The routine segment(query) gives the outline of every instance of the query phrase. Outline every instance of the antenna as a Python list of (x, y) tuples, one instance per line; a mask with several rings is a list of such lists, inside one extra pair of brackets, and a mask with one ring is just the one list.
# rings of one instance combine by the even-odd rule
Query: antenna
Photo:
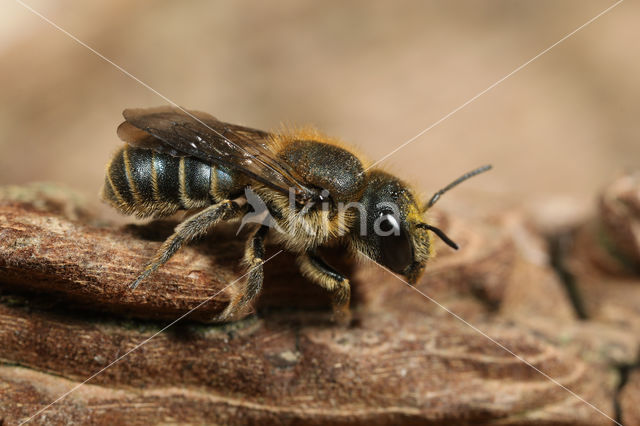
[[(446, 186), (435, 193), (432, 197), (429, 202), (425, 204), (422, 210), (425, 211), (433, 206), (439, 199), (442, 195), (456, 186), (461, 183), (468, 179), (489, 170), (493, 167), (490, 165), (484, 165), (463, 175)], [(443, 238), (445, 242), (450, 245), (447, 241)], [(437, 235), (439, 236), (442, 238), (442, 235)]]
[(459, 246), (446, 235), (443, 231), (436, 227), (425, 223), (419, 223), (417, 226), (421, 228), (424, 228), (433, 232), (444, 242), (452, 248), (458, 251), (459, 247)]

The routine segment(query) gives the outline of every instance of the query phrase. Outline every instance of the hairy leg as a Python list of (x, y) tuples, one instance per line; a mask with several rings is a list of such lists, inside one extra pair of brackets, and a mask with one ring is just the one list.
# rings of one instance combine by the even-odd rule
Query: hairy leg
[(331, 293), (334, 315), (334, 319), (338, 322), (344, 324), (349, 323), (351, 317), (349, 309), (350, 295), (350, 287), (348, 279), (336, 271), (323, 260), (313, 252), (308, 252), (298, 257), (298, 261), (302, 274), (308, 279), (319, 285)]
[(175, 228), (175, 232), (164, 242), (154, 257), (145, 269), (129, 287), (134, 289), (145, 279), (158, 268), (168, 261), (183, 245), (193, 239), (206, 233), (216, 224), (222, 220), (228, 220), (238, 215), (242, 211), (236, 202), (229, 200), (225, 200), (209, 207), (190, 217), (181, 223)]
[(262, 263), (263, 265), (265, 254), (264, 241), (265, 237), (269, 230), (268, 226), (262, 225), (254, 232), (247, 242), (244, 257), (244, 261), (249, 269), (248, 276), (242, 288), (231, 301), (217, 319), (221, 321), (233, 319), (236, 314), (243, 312), (246, 307), (251, 303), (261, 290), (264, 276)]

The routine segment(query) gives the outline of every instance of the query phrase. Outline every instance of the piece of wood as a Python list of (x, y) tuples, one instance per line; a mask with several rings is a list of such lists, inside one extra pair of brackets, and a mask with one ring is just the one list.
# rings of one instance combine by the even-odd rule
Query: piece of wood
[[(430, 423), (498, 419), (512, 423), (526, 423), (524, 419), (547, 418), (568, 423), (594, 417), (596, 424), (603, 424), (588, 407), (514, 357), (458, 321), (415, 316), (404, 318), (381, 314), (361, 316), (361, 325), (352, 329), (337, 329), (327, 320), (328, 316), (315, 313), (291, 313), (219, 327), (182, 325), (157, 336), (94, 378), (89, 385), (47, 410), (47, 419), (83, 418), (100, 423), (109, 417), (126, 423), (131, 418), (153, 422), (168, 421), (228, 423), (241, 421), (286, 423), (297, 422), (325, 424), (337, 421), (352, 424), (375, 424), (425, 422)], [(20, 365), (0, 368), (0, 374), (7, 387), (0, 395), (6, 402), (19, 391), (32, 396), (17, 399), (22, 404), (5, 411), (5, 417), (17, 420), (35, 413), (39, 408), (155, 334), (158, 327), (142, 327), (134, 324), (77, 319), (62, 315), (38, 314), (20, 307), (0, 309), (2, 359), (19, 361)], [(566, 386), (602, 406), (607, 392), (593, 379), (604, 374), (511, 327), (484, 326), (486, 332)]]
[(603, 355), (608, 359), (609, 365), (617, 366), (619, 374), (618, 381), (622, 388), (617, 398), (618, 414), (625, 424), (639, 424), (638, 397), (638, 372), (640, 343), (640, 173), (636, 172), (619, 177), (604, 189), (599, 197), (597, 211), (589, 218), (573, 228), (555, 236), (559, 249), (560, 264), (576, 295), (576, 302), (580, 310), (589, 321), (583, 321), (581, 326), (584, 331), (589, 331), (589, 341), (599, 344), (592, 347), (592, 354)]
[[(33, 419), (36, 424), (88, 423), (101, 424), (197, 423), (236, 424), (578, 424), (589, 425), (612, 424), (608, 418), (558, 385), (563, 385), (611, 417), (615, 416), (617, 361), (630, 359), (638, 344), (615, 333), (616, 329), (578, 321), (561, 284), (544, 259), (545, 249), (539, 237), (527, 229), (521, 216), (508, 214), (495, 221), (470, 225), (435, 215), (435, 220), (464, 247), (458, 253), (438, 244), (438, 255), (416, 287), (424, 296), (373, 264), (354, 265), (342, 259), (340, 253), (328, 253), (352, 278), (354, 324), (346, 329), (330, 322), (329, 296), (300, 277), (289, 254), (279, 255), (265, 265), (265, 288), (257, 306), (258, 314), (230, 324), (206, 324), (233, 296), (236, 287), (227, 285), (241, 276), (242, 240), (234, 238), (234, 228), (224, 228), (186, 248), (133, 293), (126, 288), (174, 226), (169, 223), (116, 227), (98, 221), (63, 193), (34, 187), (0, 190), (0, 417), (7, 424), (17, 424), (99, 371), (95, 377)], [(220, 290), (218, 295), (166, 331), (161, 329)], [(621, 348), (611, 353), (601, 349), (612, 346)], [(279, 249), (270, 245), (269, 254)]]
[(620, 392), (619, 402), (622, 422), (627, 425), (635, 425), (640, 424), (640, 370), (634, 369), (629, 375)]

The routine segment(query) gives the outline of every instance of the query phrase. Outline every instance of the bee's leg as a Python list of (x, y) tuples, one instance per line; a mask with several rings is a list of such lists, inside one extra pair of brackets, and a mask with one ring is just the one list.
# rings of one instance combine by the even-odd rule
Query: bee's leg
[(242, 290), (237, 293), (225, 309), (216, 319), (218, 321), (232, 320), (235, 315), (244, 311), (244, 310), (261, 291), (264, 276), (263, 271), (263, 265), (265, 254), (264, 241), (265, 237), (269, 230), (268, 226), (262, 224), (253, 234), (247, 242), (244, 257), (244, 262), (248, 268), (248, 276), (243, 286)]
[(298, 257), (298, 261), (301, 272), (308, 279), (319, 285), (331, 293), (334, 317), (337, 322), (344, 324), (348, 324), (350, 320), (351, 316), (349, 309), (350, 295), (350, 287), (348, 279), (336, 271), (323, 260), (313, 252), (308, 252)]
[(181, 223), (175, 228), (175, 232), (164, 242), (151, 261), (140, 275), (129, 287), (133, 289), (137, 287), (140, 283), (158, 268), (168, 261), (183, 245), (191, 240), (208, 232), (210, 228), (222, 220), (226, 220), (237, 216), (242, 210), (235, 201), (225, 200), (209, 207), (190, 217)]

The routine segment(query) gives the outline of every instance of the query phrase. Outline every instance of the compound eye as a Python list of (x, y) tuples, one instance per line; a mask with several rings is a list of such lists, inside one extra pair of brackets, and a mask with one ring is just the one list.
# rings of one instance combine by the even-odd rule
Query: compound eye
[(407, 233), (403, 230), (395, 217), (391, 215), (384, 215), (380, 221), (380, 230), (385, 234), (380, 236), (381, 260), (381, 264), (387, 267), (394, 272), (401, 273), (413, 262), (413, 247)]

